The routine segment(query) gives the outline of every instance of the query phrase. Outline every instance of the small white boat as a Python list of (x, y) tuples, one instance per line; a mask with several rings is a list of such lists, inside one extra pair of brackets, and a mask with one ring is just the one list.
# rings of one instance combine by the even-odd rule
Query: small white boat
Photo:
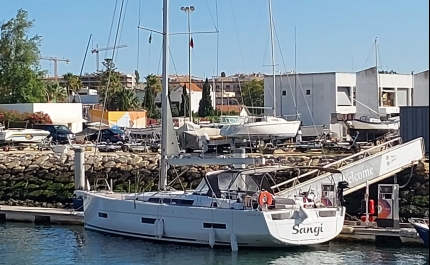
[(358, 130), (367, 130), (384, 131), (388, 131), (399, 130), (400, 126), (400, 119), (397, 117), (387, 121), (382, 121), (379, 119), (370, 118), (366, 116), (363, 116), (359, 118), (361, 119), (350, 120), (352, 121), (347, 121), (348, 125), (353, 129)]
[(0, 145), (19, 144), (35, 144), (43, 142), (51, 133), (48, 131), (36, 129), (26, 129), (22, 128), (4, 129), (0, 128)]
[(244, 123), (238, 124), (226, 125), (222, 127), (220, 132), (221, 136), (232, 138), (251, 139), (260, 139), (264, 140), (279, 139), (285, 139), (292, 138), (296, 136), (302, 122), (298, 120), (294, 121), (287, 121), (286, 119), (270, 116), (266, 116), (262, 117), (254, 117), (250, 123), (247, 117)]

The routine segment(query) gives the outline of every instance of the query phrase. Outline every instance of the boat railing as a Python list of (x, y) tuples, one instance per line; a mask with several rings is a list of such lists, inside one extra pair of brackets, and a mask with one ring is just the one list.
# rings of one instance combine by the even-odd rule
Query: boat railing
[[(335, 162), (323, 166), (323, 168), (340, 168), (347, 165), (351, 163), (351, 160), (356, 161), (362, 159), (371, 155), (377, 152), (391, 148), (398, 145), (402, 144), (402, 138), (398, 137), (394, 139), (386, 142), (380, 145), (375, 146), (339, 160)], [(296, 177), (283, 182), (277, 184), (271, 187), (272, 190), (277, 189), (281, 190), (278, 193), (283, 191), (280, 188), (290, 183), (294, 186), (299, 183), (302, 178), (310, 176), (314, 174), (323, 174), (326, 172), (316, 169), (307, 172)]]
[(429, 219), (427, 218), (410, 218), (409, 221), (411, 223), (417, 223), (424, 224), (428, 226), (429, 226)]

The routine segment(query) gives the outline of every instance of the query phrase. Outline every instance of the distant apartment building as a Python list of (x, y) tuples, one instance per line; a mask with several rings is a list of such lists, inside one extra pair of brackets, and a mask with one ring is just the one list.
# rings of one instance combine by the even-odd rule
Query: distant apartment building
[[(83, 87), (87, 87), (89, 89), (97, 89), (100, 85), (100, 81), (97, 76), (98, 75), (92, 74), (85, 74), (80, 77)], [(129, 74), (121, 73), (121, 84), (127, 88), (132, 89), (136, 88), (137, 84), (136, 83), (136, 78), (134, 74)], [(65, 86), (66, 82), (62, 76), (58, 76), (58, 81), (61, 86)], [(56, 79), (52, 76), (48, 76), (43, 79), (53, 81)]]
[(212, 86), (215, 87), (212, 98), (213, 102), (217, 109), (224, 111), (234, 111), (239, 112), (241, 108), (241, 104), (243, 103), (242, 96), (242, 88), (245, 83), (252, 80), (264, 80), (264, 74), (260, 73), (244, 74), (240, 73), (229, 76), (214, 77), (209, 80)]

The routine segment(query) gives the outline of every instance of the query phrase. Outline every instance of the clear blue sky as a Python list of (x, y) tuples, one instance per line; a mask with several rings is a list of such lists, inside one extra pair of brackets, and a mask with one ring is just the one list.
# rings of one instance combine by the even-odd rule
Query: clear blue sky
[[(277, 71), (294, 70), (294, 27), (297, 29), (297, 72), (355, 71), (375, 65), (372, 49), (374, 38), (378, 37), (382, 68), (404, 73), (423, 71), (429, 68), (429, 0), (401, 0), (364, 0), (360, 1), (342, 0), (323, 1), (319, 0), (295, 1), (273, 0), (274, 17), (280, 48), (276, 44), (276, 57)], [(187, 32), (187, 15), (180, 10), (181, 6), (194, 5), (196, 9), (191, 16), (192, 31), (214, 31), (216, 20), (216, 2), (218, 6), (219, 32), (219, 72), (224, 71), (228, 74), (256, 72), (270, 73), (270, 52), (268, 6), (266, 0), (170, 0), (171, 32)], [(108, 37), (116, 0), (40, 0), (36, 1), (24, 0), (0, 0), (0, 19), (8, 20), (16, 15), (16, 11), (20, 8), (27, 10), (30, 18), (35, 20), (35, 27), (30, 34), (40, 34), (43, 38), (41, 49), (42, 55), (71, 59), (71, 64), (59, 63), (59, 73), (71, 72), (79, 74), (89, 35), (93, 33), (93, 45), (104, 47), (108, 44)], [(138, 45), (139, 3), (141, 7), (140, 22), (141, 26), (158, 30), (162, 30), (162, 0), (125, 0), (125, 21), (117, 44), (127, 44), (127, 48), (118, 49), (115, 63), (122, 72), (132, 73), (137, 67), (138, 46), (140, 46), (139, 69), (142, 76), (151, 73), (161, 73), (159, 66), (161, 47), (161, 36), (154, 34), (152, 38), (152, 44), (148, 44), (149, 32), (140, 29), (140, 45)], [(215, 74), (217, 66), (216, 45), (216, 34), (194, 35), (194, 48), (192, 52), (192, 74), (201, 77)], [(170, 70), (172, 74), (188, 74), (188, 41), (186, 35), (171, 36), (171, 50), (173, 63)], [(96, 67), (95, 56), (89, 52), (84, 68), (84, 72), (94, 72)], [(42, 67), (53, 74), (53, 62), (41, 61)], [(100, 52), (100, 59), (105, 58), (105, 52)], [(112, 35), (109, 46), (114, 44)], [(285, 68), (282, 59), (281, 52), (285, 63)], [(121, 3), (119, 0), (117, 12)], [(114, 29), (117, 22), (116, 16)]]

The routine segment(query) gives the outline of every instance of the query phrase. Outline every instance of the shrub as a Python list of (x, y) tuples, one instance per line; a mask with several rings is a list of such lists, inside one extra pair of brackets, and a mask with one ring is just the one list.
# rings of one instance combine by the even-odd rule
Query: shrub
[(0, 109), (0, 123), (4, 124), (5, 126), (12, 127), (21, 127), (24, 123), (28, 125), (37, 124), (52, 124), (52, 121), (49, 115), (45, 113), (41, 112), (32, 113), (26, 112), (21, 112), (14, 110), (8, 110)]

